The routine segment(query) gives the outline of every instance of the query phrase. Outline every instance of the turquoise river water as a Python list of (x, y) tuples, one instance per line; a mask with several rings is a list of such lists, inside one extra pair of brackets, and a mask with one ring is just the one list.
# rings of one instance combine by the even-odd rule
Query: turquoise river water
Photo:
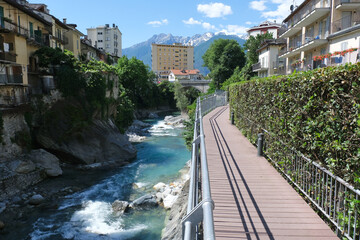
[[(85, 240), (139, 239), (146, 240), (155, 240), (161, 238), (161, 231), (164, 227), (164, 223), (166, 212), (163, 207), (157, 207), (152, 209), (129, 212), (120, 217), (116, 217), (112, 212), (111, 203), (117, 200), (131, 201), (143, 195), (153, 191), (152, 188), (158, 182), (170, 183), (180, 177), (179, 172), (190, 158), (190, 153), (186, 148), (181, 129), (176, 129), (171, 126), (165, 125), (164, 121), (160, 120), (154, 120), (149, 122), (154, 125), (149, 129), (150, 135), (145, 142), (135, 144), (138, 151), (137, 159), (129, 165), (122, 168), (114, 175), (85, 190), (66, 197), (56, 212), (45, 218), (38, 219), (33, 225), (33, 230), (30, 235), (30, 239), (35, 240), (52, 239), (50, 240), (64, 239)], [(140, 188), (134, 188), (134, 183)]]

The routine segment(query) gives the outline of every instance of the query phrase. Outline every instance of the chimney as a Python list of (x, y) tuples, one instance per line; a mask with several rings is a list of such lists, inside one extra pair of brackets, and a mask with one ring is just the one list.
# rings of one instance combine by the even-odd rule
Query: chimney
[(63, 23), (66, 24), (67, 24), (67, 18), (63, 18)]
[(105, 27), (108, 28), (109, 28), (109, 24), (106, 24)]

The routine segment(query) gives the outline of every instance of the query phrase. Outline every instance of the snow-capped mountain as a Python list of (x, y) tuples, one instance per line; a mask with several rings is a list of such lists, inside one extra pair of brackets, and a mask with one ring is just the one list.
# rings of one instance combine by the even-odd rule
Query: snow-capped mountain
[(201, 58), (202, 56), (210, 45), (210, 43), (216, 39), (222, 38), (229, 39), (234, 39), (238, 41), (242, 45), (245, 41), (246, 37), (242, 36), (228, 35), (222, 32), (218, 33), (213, 33), (210, 32), (202, 34), (197, 34), (190, 37), (174, 36), (171, 34), (163, 34), (154, 35), (148, 40), (134, 45), (128, 48), (123, 49), (122, 53), (130, 58), (131, 57), (135, 57), (143, 61), (147, 65), (151, 66), (151, 43), (162, 44), (166, 44), (181, 43), (187, 45), (194, 46), (195, 68), (199, 69), (203, 74), (207, 74), (209, 71), (202, 67), (203, 62)]

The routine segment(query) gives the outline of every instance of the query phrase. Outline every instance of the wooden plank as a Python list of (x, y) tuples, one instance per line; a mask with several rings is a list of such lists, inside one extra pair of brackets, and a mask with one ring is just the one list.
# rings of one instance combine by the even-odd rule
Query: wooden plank
[(214, 110), (203, 118), (203, 122), (210, 180), (212, 197), (215, 203), (214, 216), (214, 222), (216, 239), (287, 239), (291, 240), (338, 239), (334, 233), (298, 194), (265, 158), (257, 156), (257, 150), (240, 132), (236, 127), (230, 124), (228, 107), (222, 107)]

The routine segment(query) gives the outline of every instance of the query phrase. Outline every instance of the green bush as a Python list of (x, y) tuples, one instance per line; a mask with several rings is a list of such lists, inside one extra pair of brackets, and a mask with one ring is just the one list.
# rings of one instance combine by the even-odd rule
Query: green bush
[[(236, 124), (242, 130), (245, 135), (250, 136), (250, 132), (257, 133), (263, 128), (272, 133), (278, 139), (271, 142), (272, 147), (266, 150), (271, 154), (278, 156), (285, 147), (295, 149), (311, 159), (320, 163), (335, 174), (354, 184), (360, 174), (360, 63), (353, 65), (349, 64), (341, 67), (328, 67), (306, 72), (297, 73), (287, 76), (282, 76), (259, 79), (254, 79), (231, 85), (229, 89), (230, 93), (230, 102), (231, 108), (235, 113)], [(252, 134), (254, 139), (256, 134)]]

